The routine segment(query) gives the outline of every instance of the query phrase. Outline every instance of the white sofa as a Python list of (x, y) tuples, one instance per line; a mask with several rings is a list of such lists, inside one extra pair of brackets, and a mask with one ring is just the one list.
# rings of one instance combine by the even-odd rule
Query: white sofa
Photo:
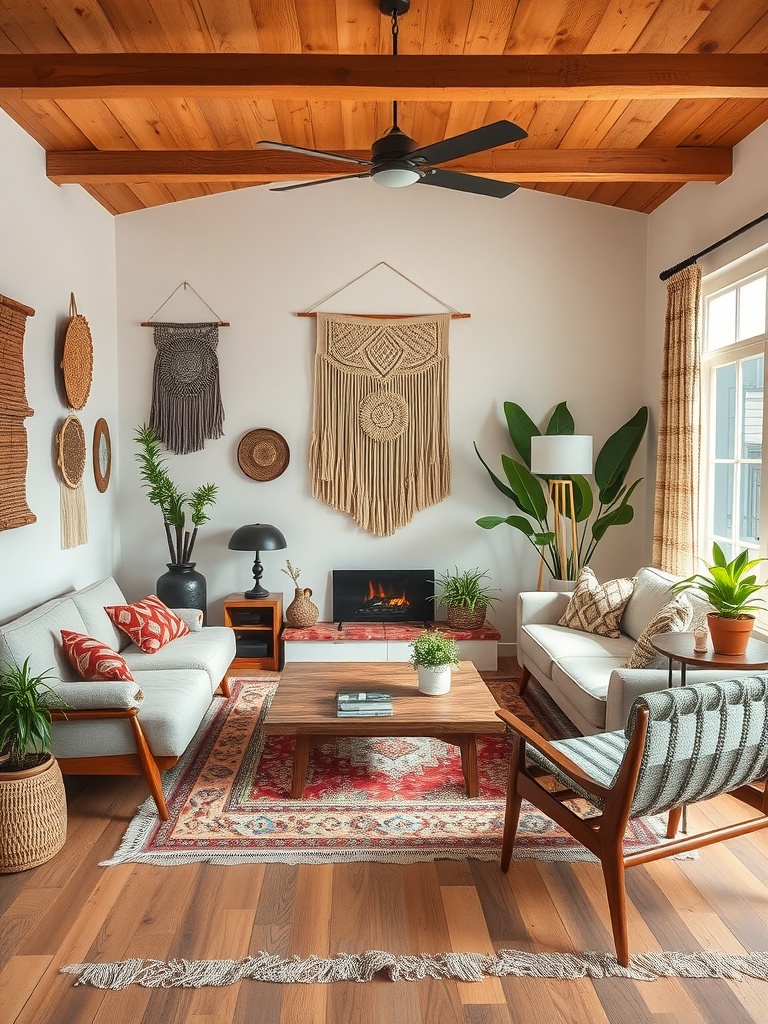
[[(571, 595), (563, 592), (522, 592), (518, 598), (517, 657), (522, 668), (524, 685), (531, 676), (537, 680), (584, 736), (624, 728), (630, 706), (637, 695), (668, 687), (668, 662), (660, 656), (652, 666), (639, 669), (623, 669), (638, 638), (651, 618), (673, 597), (670, 587), (676, 578), (653, 567), (642, 567), (636, 575), (637, 583), (620, 622), (621, 637), (614, 639), (557, 625)], [(689, 593), (695, 619), (704, 615), (708, 606), (704, 601)], [(697, 682), (723, 678), (723, 671), (697, 671)], [(677, 670), (673, 676), (674, 682), (680, 682)], [(728, 671), (729, 678), (739, 674)]]
[[(65, 718), (53, 722), (52, 750), (65, 774), (144, 774), (162, 817), (168, 818), (159, 773), (175, 764), (192, 739), (219, 685), (228, 697), (225, 675), (235, 655), (234, 631), (227, 627), (205, 627), (172, 641), (153, 654), (144, 653), (116, 628), (104, 610), (105, 606), (128, 603), (114, 579), (109, 577), (80, 590), (49, 601), (0, 627), (0, 664), (29, 660), (32, 673), (50, 673), (49, 683), (66, 704)], [(63, 649), (60, 632), (65, 629), (92, 636), (122, 654), (136, 682), (87, 682), (80, 679), (70, 664)]]

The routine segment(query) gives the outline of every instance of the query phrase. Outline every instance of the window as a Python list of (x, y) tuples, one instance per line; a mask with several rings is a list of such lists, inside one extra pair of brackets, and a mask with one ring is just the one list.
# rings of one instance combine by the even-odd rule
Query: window
[(762, 479), (764, 442), (768, 421), (763, 415), (768, 335), (768, 256), (762, 252), (763, 268), (750, 274), (742, 267), (737, 281), (732, 268), (727, 279), (723, 273), (711, 275), (703, 283), (704, 320), (702, 364), (702, 396), (705, 428), (702, 439), (702, 493), (707, 499), (707, 506), (701, 508), (702, 532), (701, 554), (709, 560), (713, 540), (719, 543), (728, 559), (744, 548), (749, 549), (751, 557), (768, 556), (768, 529), (761, 538), (761, 518), (768, 524), (768, 508), (763, 508)]

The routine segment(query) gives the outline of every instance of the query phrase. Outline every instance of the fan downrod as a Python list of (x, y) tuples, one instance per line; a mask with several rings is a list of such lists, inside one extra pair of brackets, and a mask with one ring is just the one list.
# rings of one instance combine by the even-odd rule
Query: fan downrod
[(410, 7), (410, 0), (379, 0), (379, 8), (381, 13), (386, 16), (390, 16), (395, 15), (399, 17), (406, 13)]

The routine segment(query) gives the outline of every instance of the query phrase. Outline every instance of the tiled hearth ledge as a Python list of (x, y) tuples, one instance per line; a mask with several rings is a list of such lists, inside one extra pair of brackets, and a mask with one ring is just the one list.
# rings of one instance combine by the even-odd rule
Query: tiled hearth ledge
[[(335, 622), (319, 622), (309, 629), (285, 628), (282, 634), (286, 662), (336, 661), (353, 662), (408, 661), (411, 652), (410, 643), (422, 630), (423, 624), (399, 623), (343, 623), (341, 630)], [(447, 622), (437, 622), (429, 624), (457, 640), (462, 659), (472, 661), (478, 670), (493, 671), (497, 669), (497, 649), (500, 633), (488, 622), (479, 630), (455, 630), (449, 628)]]

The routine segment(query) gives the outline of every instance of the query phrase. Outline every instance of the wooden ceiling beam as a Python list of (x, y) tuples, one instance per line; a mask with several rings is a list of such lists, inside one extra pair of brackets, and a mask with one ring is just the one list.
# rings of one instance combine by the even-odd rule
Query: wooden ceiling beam
[[(47, 157), (47, 176), (55, 182), (97, 185), (120, 182), (223, 182), (258, 183), (303, 180), (357, 173), (365, 169), (358, 165), (265, 149), (249, 151), (182, 151), (48, 152)], [(521, 182), (656, 182), (723, 181), (732, 172), (732, 150), (723, 148), (691, 148), (678, 149), (592, 150), (522, 150), (501, 149), (478, 154), (447, 164), (452, 170), (474, 173)], [(369, 154), (363, 150), (344, 154), (359, 159), (367, 159)]]
[(3, 54), (0, 63), (0, 100), (36, 99), (119, 98), (223, 95), (278, 100), (290, 99), (380, 101), (387, 99), (490, 102), (532, 99), (565, 101), (714, 98), (768, 98), (768, 54), (705, 53), (558, 55), (377, 55), (195, 53), (177, 54), (75, 54)]

